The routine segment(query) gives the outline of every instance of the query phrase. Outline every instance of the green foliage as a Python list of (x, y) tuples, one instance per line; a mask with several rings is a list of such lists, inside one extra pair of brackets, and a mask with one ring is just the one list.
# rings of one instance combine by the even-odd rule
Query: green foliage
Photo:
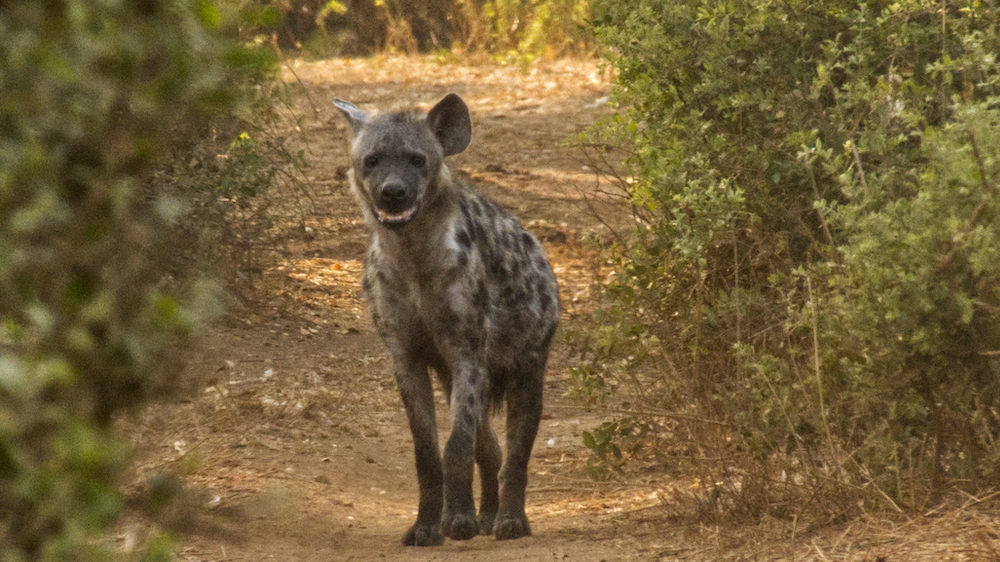
[(211, 134), (195, 132), (198, 141), (175, 152), (166, 165), (153, 179), (150, 187), (161, 193), (170, 193), (187, 203), (184, 214), (174, 223), (175, 251), (167, 267), (177, 276), (194, 266), (225, 281), (229, 289), (241, 295), (253, 289), (253, 284), (266, 267), (268, 260), (279, 253), (292, 228), (297, 226), (299, 235), (305, 231), (302, 220), (313, 203), (303, 173), (308, 167), (303, 150), (292, 150), (282, 132), (278, 130), (281, 119), (277, 108), (287, 107), (285, 86), (272, 74), (250, 80), (257, 87), (246, 89), (237, 114), (221, 113), (211, 123)]
[[(636, 3), (594, 2), (596, 37), (615, 51), (612, 63), (620, 75), (612, 98), (623, 110), (604, 121), (588, 141), (625, 140), (628, 154), (619, 172), (640, 221), (614, 248), (618, 272), (608, 289), (628, 322), (658, 339), (670, 383), (644, 398), (728, 424), (730, 432), (714, 444), (726, 465), (745, 467), (766, 482), (799, 483), (809, 493), (860, 490), (865, 500), (918, 507), (942, 490), (942, 482), (995, 485), (1000, 401), (1000, 284), (997, 147), (1000, 143), (1000, 39), (996, 7), (978, 0), (949, 4), (924, 0), (861, 4), (835, 0), (778, 2), (767, 0), (644, 0)], [(591, 375), (614, 381), (630, 377), (626, 369), (591, 363)], [(748, 499), (750, 486), (733, 486), (735, 493)], [(689, 434), (707, 435), (695, 421)]]
[[(475, 32), (483, 37), (478, 39), (481, 43), (477, 45), (475, 36), (467, 38), (460, 44), (466, 49), (473, 47), (488, 51), (506, 61), (529, 62), (540, 55), (547, 54), (584, 51), (590, 41), (586, 24), (590, 14), (590, 0), (536, 0), (529, 2), (513, 0), (493, 0), (479, 3), (478, 14), (473, 13), (468, 16), (471, 28), (475, 29), (476, 22), (486, 28)], [(475, 4), (460, 1), (460, 5)]]
[(411, 54), (446, 51), (484, 51), (513, 62), (527, 62), (543, 54), (552, 55), (587, 50), (592, 41), (588, 24), (590, 0), (431, 0), (423, 2), (411, 2), (400, 0), (296, 0), (289, 2), (272, 0), (264, 3), (270, 11), (280, 11), (284, 16), (278, 39), (283, 48), (305, 49), (312, 56), (367, 55), (385, 51), (403, 51)]
[[(195, 285), (185, 294), (166, 290), (161, 263), (172, 251), (170, 234), (186, 206), (177, 197), (147, 188), (149, 177), (161, 154), (182, 143), (176, 132), (187, 129), (235, 103), (233, 83), (239, 77), (260, 75), (269, 64), (267, 53), (236, 44), (223, 11), (207, 0), (86, 1), (68, 0), (61, 2), (10, 2), (0, 5), (0, 159), (0, 409), (0, 560), (101, 560), (110, 554), (97, 538), (121, 508), (114, 481), (128, 453), (109, 430), (113, 415), (170, 383), (173, 344), (213, 307), (209, 285)], [(158, 540), (154, 549), (162, 554), (166, 544)]]
[(647, 437), (653, 429), (649, 423), (633, 418), (624, 418), (607, 422), (591, 431), (584, 431), (582, 435), (584, 444), (593, 453), (586, 466), (587, 474), (595, 480), (605, 480), (615, 471), (621, 471), (620, 466), (629, 454), (642, 449)]
[[(868, 172), (865, 188), (856, 179), (847, 188), (870, 190), (848, 203), (826, 207), (831, 223), (843, 228), (842, 267), (831, 271), (816, 267), (810, 274), (835, 289), (817, 298), (819, 336), (825, 342), (820, 359), (830, 379), (826, 384), (844, 404), (831, 401), (829, 407), (845, 410), (854, 425), (847, 433), (864, 464), (873, 468), (894, 467), (932, 477), (941, 472), (957, 480), (994, 484), (999, 476), (992, 461), (1000, 452), (995, 440), (1000, 432), (1000, 423), (995, 414), (1000, 403), (1000, 364), (996, 361), (1000, 343), (1000, 209), (996, 202), (1000, 166), (995, 151), (1000, 144), (1000, 112), (984, 103), (956, 102), (946, 123), (922, 130), (919, 164), (909, 169), (908, 196), (873, 204), (870, 198), (884, 199), (884, 191), (894, 188), (894, 177)], [(899, 482), (887, 482), (885, 486), (898, 487)]]

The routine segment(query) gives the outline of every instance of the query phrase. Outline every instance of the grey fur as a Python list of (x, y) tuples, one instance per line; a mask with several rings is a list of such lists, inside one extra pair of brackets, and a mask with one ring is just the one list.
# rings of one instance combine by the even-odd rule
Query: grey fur
[[(471, 122), (466, 104), (451, 93), (425, 115), (417, 111), (370, 114), (341, 99), (333, 102), (344, 113), (353, 130), (350, 183), (372, 233), (362, 282), (375, 324), (393, 359), (393, 367), (413, 435), (420, 494), (417, 521), (402, 538), (405, 545), (439, 545), (445, 536), (463, 541), (481, 533), (507, 539), (531, 535), (524, 508), (528, 461), (541, 417), (543, 380), (550, 342), (558, 324), (559, 306), (557, 281), (539, 243), (512, 215), (456, 178), (442, 160), (465, 149), (471, 138)], [(430, 370), (434, 371), (449, 397), (452, 429), (442, 456), (438, 445)], [(507, 403), (506, 460), (490, 424), (490, 413)], [(482, 493), (477, 517), (472, 489), (473, 463), (479, 464)]]

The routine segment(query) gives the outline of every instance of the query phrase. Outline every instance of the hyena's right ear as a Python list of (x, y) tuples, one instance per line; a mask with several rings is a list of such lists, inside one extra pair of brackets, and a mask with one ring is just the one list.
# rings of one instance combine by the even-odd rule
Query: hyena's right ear
[(369, 119), (370, 115), (349, 102), (336, 98), (332, 101), (336, 108), (340, 110), (346, 117), (352, 129), (356, 135)]

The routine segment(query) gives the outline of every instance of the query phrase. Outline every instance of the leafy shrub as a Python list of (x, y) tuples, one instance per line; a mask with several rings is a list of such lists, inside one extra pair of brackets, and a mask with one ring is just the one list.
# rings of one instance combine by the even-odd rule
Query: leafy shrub
[[(839, 517), (857, 508), (857, 499), (901, 509), (934, 500), (947, 483), (995, 484), (1000, 334), (1000, 218), (997, 203), (1000, 84), (998, 17), (993, 5), (976, 2), (944, 5), (923, 0), (868, 4), (838, 1), (700, 0), (644, 0), (636, 3), (594, 2), (597, 39), (614, 49), (618, 81), (612, 98), (623, 110), (604, 121), (586, 140), (595, 145), (624, 140), (629, 154), (616, 172), (635, 207), (638, 226), (614, 246), (618, 273), (608, 288), (630, 330), (646, 335), (633, 354), (652, 358), (623, 368), (592, 365), (591, 375), (614, 381), (633, 376), (658, 377), (666, 370), (670, 382), (643, 396), (643, 400), (727, 424), (729, 431), (719, 436), (699, 421), (682, 422), (720, 462), (703, 466), (730, 496), (717, 505), (801, 516), (802, 505)], [(801, 497), (832, 499), (801, 504)]]
[(612, 471), (621, 471), (620, 465), (626, 460), (626, 455), (643, 449), (646, 443), (646, 438), (652, 430), (652, 426), (647, 422), (629, 417), (605, 422), (591, 431), (583, 431), (582, 436), (584, 445), (594, 453), (587, 463), (586, 468), (588, 475), (595, 480), (605, 480)]
[(84, 1), (68, 0), (60, 2), (9, 2), (0, 4), (0, 168), (0, 524), (0, 560), (96, 560), (108, 554), (96, 538), (121, 508), (114, 481), (126, 458), (126, 449), (109, 431), (113, 414), (140, 401), (170, 381), (172, 345), (214, 306), (209, 285), (195, 285), (182, 293), (164, 288), (162, 263), (172, 251), (170, 235), (186, 207), (180, 198), (145, 188), (161, 154), (182, 143), (172, 133), (198, 124), (234, 104), (233, 81), (269, 66), (266, 54), (234, 43), (219, 9), (207, 0)]
[(590, 39), (587, 22), (589, 15), (589, 0), (537, 0), (530, 2), (510, 0), (492, 0), (478, 3), (478, 8), (468, 8), (466, 2), (459, 3), (466, 15), (468, 34), (461, 38), (461, 46), (466, 50), (474, 48), (494, 53), (509, 60), (530, 60), (542, 54), (549, 54), (586, 51)]
[(278, 35), (279, 44), (284, 48), (303, 49), (317, 56), (344, 55), (368, 55), (387, 50), (403, 51), (409, 53), (456, 50), (489, 52), (513, 60), (530, 59), (547, 52), (553, 54), (586, 50), (591, 42), (588, 21), (590, 0), (534, 0), (527, 2), (508, 0), (434, 0), (423, 2), (410, 2), (399, 0), (295, 0), (290, 2), (266, 1), (268, 9), (284, 14), (284, 22)]
[(303, 172), (309, 167), (303, 149), (291, 150), (285, 132), (279, 130), (283, 118), (276, 109), (287, 105), (285, 87), (272, 72), (249, 80), (257, 87), (238, 90), (244, 94), (237, 113), (220, 113), (211, 122), (210, 132), (196, 131), (189, 134), (197, 140), (193, 145), (178, 147), (149, 183), (148, 189), (169, 194), (186, 202), (186, 210), (173, 225), (174, 251), (165, 265), (178, 278), (193, 267), (226, 282), (228, 288), (237, 295), (248, 296), (271, 259), (282, 254), (285, 241), (297, 232), (305, 233), (304, 218), (312, 208), (312, 198)]

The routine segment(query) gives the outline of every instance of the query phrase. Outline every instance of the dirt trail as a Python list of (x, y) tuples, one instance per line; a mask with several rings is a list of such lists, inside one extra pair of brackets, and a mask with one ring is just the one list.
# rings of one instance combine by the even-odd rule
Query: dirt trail
[[(292, 138), (306, 149), (315, 208), (286, 261), (266, 273), (259, 301), (234, 313), (206, 336), (184, 377), (194, 390), (185, 400), (155, 404), (127, 422), (137, 454), (132, 490), (135, 495), (183, 490), (158, 518), (180, 538), (179, 559), (316, 561), (367, 560), (658, 560), (672, 552), (658, 541), (659, 527), (644, 520), (647, 508), (660, 504), (661, 488), (655, 479), (629, 487), (591, 482), (581, 470), (587, 456), (579, 434), (601, 421), (567, 398), (566, 349), (558, 335), (545, 389), (545, 414), (530, 468), (528, 510), (535, 536), (501, 543), (488, 536), (426, 549), (401, 547), (399, 539), (416, 517), (417, 490), (411, 441), (385, 350), (373, 331), (358, 290), (366, 235), (345, 182), (347, 127), (329, 101), (337, 96), (365, 107), (429, 106), (451, 91), (462, 95), (473, 113), (474, 138), (468, 151), (451, 159), (451, 167), (471, 176), (484, 192), (515, 211), (543, 241), (560, 279), (564, 308), (563, 327), (572, 326), (593, 306), (595, 274), (577, 242), (581, 233), (598, 226), (581, 208), (579, 192), (596, 181), (564, 141), (580, 132), (605, 109), (609, 86), (592, 61), (554, 62), (524, 71), (494, 66), (452, 66), (416, 59), (389, 59), (378, 61), (291, 62), (283, 75), (293, 91), (298, 127)], [(126, 547), (148, 530), (144, 517), (134, 517), (120, 532)], [(448, 428), (446, 408), (440, 407), (442, 441)]]
[[(368, 109), (432, 104), (451, 91), (460, 94), (472, 109), (474, 133), (470, 149), (451, 158), (451, 167), (474, 178), (482, 191), (516, 212), (541, 239), (559, 277), (564, 311), (561, 328), (585, 329), (589, 312), (598, 306), (595, 280), (602, 278), (578, 242), (582, 234), (601, 227), (585, 210), (579, 194), (594, 191), (595, 181), (575, 150), (563, 146), (605, 110), (609, 86), (592, 61), (558, 61), (534, 66), (527, 72), (491, 65), (444, 65), (421, 59), (291, 62), (283, 74), (293, 93), (296, 121), (290, 140), (307, 151), (309, 183), (314, 205), (284, 261), (264, 273), (257, 296), (204, 336), (182, 379), (187, 396), (156, 403), (121, 422), (137, 452), (127, 491), (136, 501), (116, 533), (122, 549), (129, 550), (157, 527), (178, 537), (177, 561), (484, 561), (859, 560), (997, 560), (996, 515), (970, 501), (955, 510), (914, 519), (857, 521), (808, 533), (785, 521), (764, 520), (738, 528), (672, 523), (669, 501), (687, 485), (662, 474), (631, 475), (628, 483), (595, 483), (584, 476), (587, 455), (579, 434), (603, 421), (565, 396), (569, 387), (567, 351), (562, 334), (557, 334), (547, 376), (544, 417), (530, 467), (527, 510), (535, 536), (501, 543), (487, 536), (430, 548), (401, 547), (400, 538), (416, 517), (417, 490), (411, 441), (386, 352), (372, 329), (358, 286), (367, 236), (345, 182), (348, 128), (330, 102), (338, 96)], [(443, 442), (448, 425), (443, 395), (438, 398)]]

